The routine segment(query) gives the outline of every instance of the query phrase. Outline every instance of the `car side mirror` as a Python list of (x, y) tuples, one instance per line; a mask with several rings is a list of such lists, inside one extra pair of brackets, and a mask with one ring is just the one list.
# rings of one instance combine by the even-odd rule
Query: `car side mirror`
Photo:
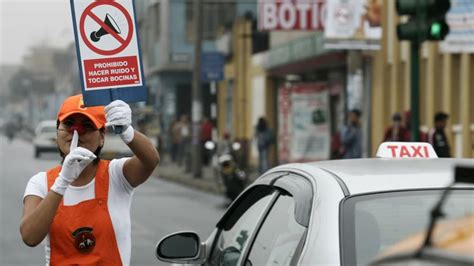
[(160, 261), (171, 262), (183, 262), (196, 260), (199, 258), (201, 250), (201, 245), (199, 237), (196, 233), (192, 232), (179, 232), (167, 236), (158, 242), (156, 249), (156, 256)]

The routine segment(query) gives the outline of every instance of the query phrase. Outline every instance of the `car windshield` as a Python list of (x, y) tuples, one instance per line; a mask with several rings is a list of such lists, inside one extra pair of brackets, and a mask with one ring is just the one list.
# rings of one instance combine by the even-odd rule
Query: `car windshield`
[[(439, 200), (442, 190), (425, 190), (421, 191), (408, 191), (371, 194), (351, 197), (342, 204), (342, 247), (344, 265), (366, 265), (381, 252), (387, 248), (411, 235), (427, 229), (430, 211), (435, 203)], [(459, 218), (474, 213), (474, 190), (462, 189), (455, 189), (445, 201), (443, 208), (446, 218)]]
[(42, 127), (39, 132), (41, 133), (39, 134), (50, 133), (56, 133), (56, 127)]

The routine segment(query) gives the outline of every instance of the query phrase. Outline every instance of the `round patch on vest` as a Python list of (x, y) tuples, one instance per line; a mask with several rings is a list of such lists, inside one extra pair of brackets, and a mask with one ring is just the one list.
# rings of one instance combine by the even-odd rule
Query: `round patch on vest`
[(74, 244), (76, 249), (80, 252), (83, 253), (88, 253), (90, 252), (94, 249), (96, 242), (95, 236), (92, 234), (93, 229), (89, 227), (83, 227), (76, 229), (72, 234), (72, 235), (75, 240)]

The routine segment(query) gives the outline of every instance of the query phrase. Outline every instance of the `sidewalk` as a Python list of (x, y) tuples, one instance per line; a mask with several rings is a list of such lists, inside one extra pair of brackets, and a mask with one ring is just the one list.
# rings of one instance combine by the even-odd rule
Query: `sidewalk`
[[(160, 163), (153, 173), (153, 176), (184, 185), (190, 187), (209, 192), (216, 194), (224, 194), (224, 187), (222, 181), (218, 175), (216, 174), (211, 166), (203, 166), (202, 171), (201, 178), (194, 178), (191, 172), (185, 172), (184, 166), (181, 167), (171, 161), (168, 156), (163, 156), (163, 157)], [(255, 180), (258, 176), (257, 172), (251, 170), (250, 173), (246, 172), (249, 182), (249, 184)]]

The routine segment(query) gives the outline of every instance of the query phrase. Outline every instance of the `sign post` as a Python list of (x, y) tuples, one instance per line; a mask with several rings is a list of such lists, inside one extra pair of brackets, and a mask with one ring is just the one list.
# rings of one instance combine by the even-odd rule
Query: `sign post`
[[(202, 60), (201, 56), (202, 42), (202, 7), (201, 0), (195, 0), (193, 4), (194, 28), (195, 37), (194, 44), (194, 61), (192, 85), (192, 140), (191, 165), (193, 176), (196, 178), (201, 178), (202, 172), (201, 150), (200, 141), (200, 122), (202, 115), (202, 109), (201, 66)], [(186, 165), (186, 169), (188, 169), (188, 165)]]
[(202, 54), (201, 73), (201, 77), (202, 81), (207, 82), (212, 82), (219, 81), (224, 79), (224, 69), (225, 59), (223, 54), (219, 52), (203, 52)]
[(136, 23), (134, 4), (134, 0), (104, 0), (100, 1), (90, 0), (70, 0), (75, 37), (76, 48), (84, 105), (89, 106), (105, 105), (116, 99), (120, 99), (126, 102), (137, 102), (146, 100), (147, 94), (145, 83)]

